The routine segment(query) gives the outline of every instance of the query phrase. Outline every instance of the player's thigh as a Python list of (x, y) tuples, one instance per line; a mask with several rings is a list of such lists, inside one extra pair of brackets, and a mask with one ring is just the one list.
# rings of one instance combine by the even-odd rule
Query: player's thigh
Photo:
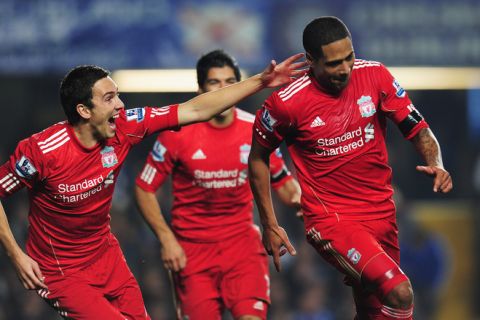
[(55, 285), (49, 286), (50, 291), (40, 290), (37, 293), (64, 318), (69, 319), (89, 320), (94, 319), (117, 320), (125, 320), (129, 318), (121, 314), (121, 312), (106, 299), (101, 292), (87, 284), (77, 283), (73, 282), (65, 283), (60, 282)]
[(112, 297), (111, 303), (124, 315), (126, 319), (139, 320), (149, 320), (150, 318), (145, 308), (144, 302), (140, 288), (136, 280), (132, 275), (126, 283), (122, 285), (121, 289), (118, 294), (114, 297)]
[[(222, 288), (222, 297), (225, 302), (226, 307), (230, 310), (235, 319), (239, 319), (242, 316), (251, 315), (265, 320), (270, 300), (270, 280), (268, 266), (268, 258), (261, 243), (260, 236), (254, 229), (252, 233), (245, 233), (243, 241), (234, 241), (231, 245), (229, 255), (225, 257), (227, 268), (223, 270)], [(242, 246), (238, 250), (234, 246)], [(241, 255), (236, 253), (243, 251)]]
[(268, 305), (265, 301), (256, 299), (243, 299), (232, 307), (230, 310), (234, 319), (239, 320), (265, 320), (267, 317)]
[(307, 232), (307, 239), (326, 260), (346, 275), (356, 283), (375, 291), (378, 289), (385, 291), (391, 290), (397, 284), (406, 280), (406, 277), (400, 269), (395, 258), (395, 252), (394, 248), (389, 248), (390, 254), (386, 252), (380, 241), (383, 235), (387, 230), (374, 230), (377, 228), (384, 228), (388, 230), (389, 226), (380, 221), (380, 225), (375, 225), (377, 221), (372, 221), (370, 227), (363, 225), (363, 223), (353, 221), (351, 222), (341, 222), (315, 226)]
[(190, 320), (203, 320), (205, 319), (220, 320), (224, 308), (222, 303), (218, 286), (220, 273), (213, 269), (212, 270), (206, 271), (200, 273), (187, 276), (182, 276), (176, 277), (176, 288), (183, 316), (188, 318)]

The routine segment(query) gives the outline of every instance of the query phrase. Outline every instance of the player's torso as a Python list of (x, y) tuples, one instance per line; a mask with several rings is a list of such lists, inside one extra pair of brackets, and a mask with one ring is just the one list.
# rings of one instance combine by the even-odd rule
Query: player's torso
[(174, 189), (176, 195), (182, 192), (190, 197), (200, 197), (203, 203), (214, 205), (216, 203), (221, 204), (233, 201), (242, 201), (245, 195), (250, 196), (247, 176), (248, 168), (248, 157), (251, 146), (251, 136), (252, 124), (236, 118), (231, 125), (225, 128), (216, 128), (208, 123), (197, 124), (183, 129), (182, 136), (177, 157), (177, 166), (173, 173)]
[[(310, 86), (308, 92), (298, 96), (293, 114), (295, 130), (294, 135), (289, 137), (286, 143), (295, 142), (294, 149), (304, 157), (307, 157), (315, 162), (317, 166), (330, 165), (333, 161), (339, 165), (362, 154), (380, 151), (376, 146), (384, 144), (385, 117), (381, 114), (380, 107), (381, 96), (375, 86), (369, 79), (354, 72), (351, 77), (350, 84), (339, 96), (330, 96)], [(292, 99), (297, 98), (293, 95)]]
[(367, 70), (361, 67), (353, 70), (349, 84), (338, 96), (329, 95), (320, 90), (317, 83), (313, 83), (304, 91), (292, 96), (284, 107), (291, 107), (292, 130), (286, 137), (292, 159), (296, 167), (303, 194), (302, 202), (306, 216), (306, 222), (311, 223), (312, 219), (322, 218), (332, 213), (363, 219), (372, 216), (382, 214), (393, 209), (389, 199), (391, 192), (390, 186), (391, 175), (385, 143), (386, 116), (382, 109), (382, 93), (375, 79), (375, 70)]
[[(72, 225), (72, 232), (79, 232), (85, 228), (90, 228), (94, 229), (108, 220), (108, 215), (115, 182), (118, 177), (118, 173), (129, 149), (129, 145), (120, 141), (117, 137), (107, 140), (105, 144), (89, 149), (83, 148), (67, 129), (61, 129), (58, 134), (59, 139), (49, 140), (40, 138), (38, 144), (47, 164), (44, 178), (41, 182), (40, 187), (31, 191), (34, 198), (33, 205), (43, 207), (43, 217), (54, 224), (61, 223), (66, 227)], [(78, 219), (79, 215), (88, 219)]]

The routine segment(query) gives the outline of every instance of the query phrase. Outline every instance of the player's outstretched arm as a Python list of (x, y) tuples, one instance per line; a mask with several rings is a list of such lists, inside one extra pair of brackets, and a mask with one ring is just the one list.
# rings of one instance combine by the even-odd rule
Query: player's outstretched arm
[(43, 288), (47, 290), (47, 286), (43, 283), (44, 279), (37, 263), (26, 254), (25, 254), (16, 241), (10, 228), (6, 214), (0, 201), (0, 240), (15, 268), (19, 278), (25, 288), (30, 290)]
[(249, 157), (249, 176), (251, 188), (259, 211), (260, 219), (263, 229), (263, 236), (262, 238), (263, 244), (268, 254), (273, 256), (274, 263), (277, 271), (281, 271), (280, 257), (288, 251), (292, 255), (296, 255), (296, 251), (290, 242), (288, 236), (283, 228), (279, 226), (274, 212), (270, 190), (270, 181), (269, 158), (271, 151), (259, 144), (254, 138), (252, 142), (252, 146)]
[(452, 179), (448, 171), (444, 169), (440, 147), (440, 146), (432, 131), (428, 128), (422, 128), (417, 135), (412, 138), (412, 142), (417, 150), (425, 161), (426, 165), (424, 166), (417, 166), (416, 169), (421, 172), (433, 177), (433, 191), (438, 192), (447, 193), (452, 190), (453, 186)]
[(161, 256), (165, 269), (177, 272), (183, 269), (186, 265), (187, 259), (183, 249), (177, 240), (175, 236), (167, 224), (162, 214), (161, 209), (155, 194), (144, 190), (138, 186), (135, 186), (135, 196), (137, 204), (142, 215), (147, 223), (161, 243)]
[(224, 88), (199, 95), (184, 103), (180, 104), (178, 111), (178, 117), (179, 125), (185, 125), (197, 122), (207, 121), (216, 115), (236, 104), (243, 99), (265, 88), (270, 88), (280, 86), (288, 83), (293, 79), (305, 73), (302, 68), (307, 66), (307, 62), (297, 62), (304, 55), (301, 53), (290, 57), (278, 64), (273, 59), (262, 73), (255, 75), (243, 81), (236, 83)]

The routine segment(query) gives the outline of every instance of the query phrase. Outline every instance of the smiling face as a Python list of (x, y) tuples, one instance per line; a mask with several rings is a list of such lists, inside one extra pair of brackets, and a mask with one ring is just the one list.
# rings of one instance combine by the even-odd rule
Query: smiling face
[(330, 93), (337, 94), (341, 92), (348, 84), (351, 74), (355, 58), (354, 52), (351, 40), (348, 36), (346, 38), (339, 40), (333, 42), (322, 46), (323, 56), (315, 60), (307, 53), (307, 58), (313, 71), (314, 76), (322, 87)]
[(124, 104), (119, 97), (118, 88), (114, 81), (108, 76), (97, 81), (92, 88), (92, 97), (91, 101), (93, 108), (83, 109), (80, 111), (86, 115), (82, 115), (87, 121), (93, 137), (98, 141), (102, 141), (106, 139), (114, 137), (116, 129), (115, 120), (118, 117), (120, 110), (124, 108)]

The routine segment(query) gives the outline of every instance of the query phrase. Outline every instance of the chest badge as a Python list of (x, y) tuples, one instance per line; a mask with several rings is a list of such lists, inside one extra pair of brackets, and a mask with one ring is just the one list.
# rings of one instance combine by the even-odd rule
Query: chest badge
[(248, 144), (244, 144), (240, 146), (240, 161), (242, 164), (246, 164), (248, 163), (248, 159), (251, 147), (252, 146)]
[(109, 168), (117, 164), (118, 162), (118, 160), (113, 147), (109, 146), (107, 146), (103, 148), (103, 149), (100, 153), (103, 167), (108, 168)]
[(373, 116), (376, 112), (375, 104), (373, 102), (371, 97), (369, 96), (361, 96), (361, 98), (357, 100), (357, 104), (359, 105), (359, 109), (362, 117), (369, 117)]

